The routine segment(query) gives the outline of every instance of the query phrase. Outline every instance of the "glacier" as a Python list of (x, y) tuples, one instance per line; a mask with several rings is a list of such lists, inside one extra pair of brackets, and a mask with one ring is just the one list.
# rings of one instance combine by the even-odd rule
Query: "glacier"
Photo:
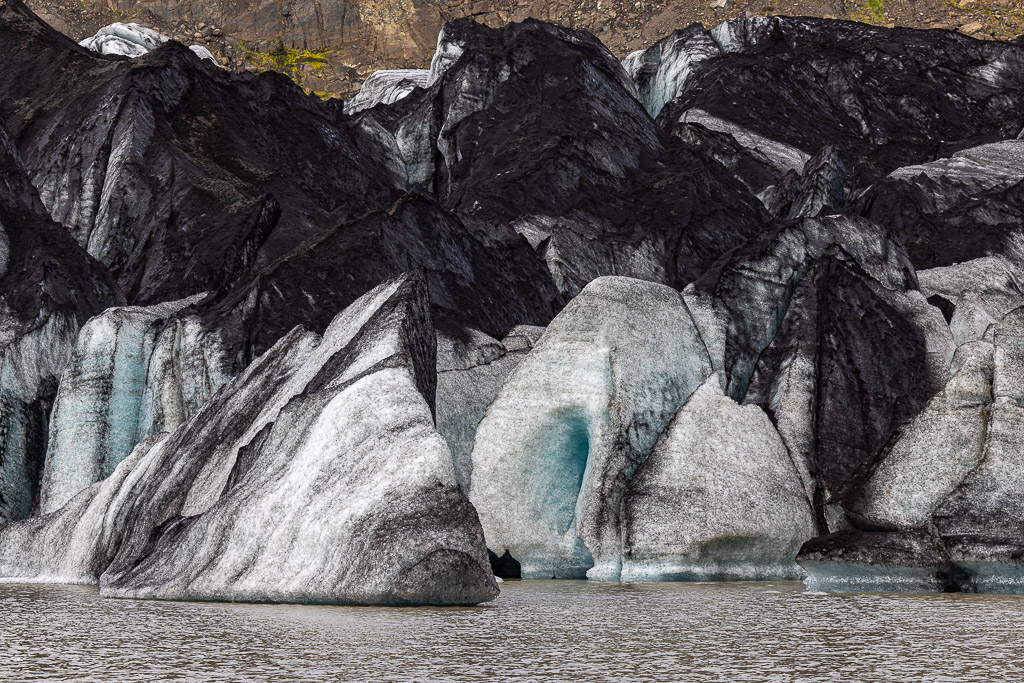
[[(115, 597), (385, 604), (476, 604), (497, 595), (477, 516), (457, 486), (449, 449), (434, 428), (428, 396), (435, 377), (435, 345), (423, 278), (414, 274), (395, 278), (369, 292), (338, 316), (322, 338), (297, 328), (225, 386), (197, 414), (174, 430), (141, 443), (107, 478), (87, 488), (57, 511), (0, 528), (0, 574), (10, 579), (100, 583), (101, 594)], [(336, 552), (322, 553), (323, 539), (329, 539)]]
[(422, 88), (426, 86), (430, 77), (430, 71), (423, 69), (398, 69), (394, 70), (379, 70), (372, 73), (362, 84), (357, 94), (345, 102), (344, 107), (345, 114), (354, 114), (381, 104), (391, 104), (407, 96), (417, 88)]
[(79, 46), (15, 1), (0, 9), (0, 393), (0, 574), (9, 580), (90, 583), (108, 597), (370, 604), (477, 604), (494, 598), (499, 576), (637, 581), (805, 578), (812, 590), (1020, 591), (1024, 583), (1024, 503), (1019, 494), (1024, 331), (1024, 136), (1024, 46), (935, 31), (909, 31), (813, 18), (755, 17), (681, 29), (621, 60), (591, 34), (530, 19), (496, 29), (460, 19), (443, 27), (429, 69), (378, 71), (350, 101), (322, 101), (280, 74), (214, 70), (188, 48), (140, 25), (112, 24)]
[(181, 330), (189, 325), (168, 319), (204, 297), (201, 293), (189, 299), (146, 307), (113, 308), (88, 321), (79, 333), (75, 349), (61, 379), (51, 415), (47, 453), (40, 491), (40, 512), (44, 514), (57, 510), (86, 487), (111, 475), (116, 467), (138, 443), (160, 433), (170, 431), (192, 414), (229, 379), (227, 359), (218, 356), (218, 347), (211, 335), (181, 335)]
[(808, 542), (801, 551), (798, 561), (809, 574), (805, 581), (808, 591), (846, 593), (869, 592), (938, 592), (954, 589), (953, 573), (949, 564), (949, 557), (941, 543), (926, 533), (916, 531), (893, 533), (882, 533), (848, 530), (818, 537)]
[(62, 373), (72, 354), (78, 330), (87, 318), (109, 306), (124, 303), (112, 278), (88, 256), (60, 226), (50, 221), (28, 174), (27, 168), (6, 126), (0, 120), (0, 232), (3, 236), (3, 267), (0, 276), (0, 525), (29, 517), (38, 507), (39, 481), (47, 447), (48, 423)]
[[(92, 36), (80, 41), (80, 45), (101, 55), (117, 55), (132, 58), (141, 56), (159, 47), (171, 38), (152, 29), (135, 23), (115, 22), (101, 28)], [(201, 45), (192, 45), (188, 48), (198, 57), (219, 67), (220, 65), (206, 47)]]
[(478, 425), (500, 389), (543, 334), (545, 328), (522, 325), (512, 329), (506, 337), (499, 341), (476, 329), (459, 328), (448, 331), (438, 330), (437, 341), (437, 376), (436, 425), (451, 450), (458, 482), (461, 489), (468, 495), (471, 483), (473, 445)]
[(719, 44), (701, 27), (696, 25), (674, 33), (647, 49), (633, 52), (623, 60), (623, 67), (637, 86), (640, 101), (651, 116), (656, 119), (666, 103), (677, 95), (699, 64), (721, 54)]
[(803, 577), (795, 559), (802, 545), (816, 534), (812, 507), (798, 470), (767, 415), (757, 405), (739, 405), (723, 394), (721, 378), (713, 374), (687, 401), (668, 424), (652, 450), (632, 478), (622, 502), (622, 580), (756, 580)]
[(669, 287), (627, 278), (605, 276), (590, 283), (553, 321), (492, 402), (477, 429), (472, 456), (471, 501), (477, 507), (489, 548), (500, 557), (506, 549), (522, 565), (522, 577), (618, 579), (621, 567), (621, 530), (618, 511), (629, 480), (650, 451), (660, 432), (689, 395), (700, 386), (712, 370), (707, 353), (681, 296)]

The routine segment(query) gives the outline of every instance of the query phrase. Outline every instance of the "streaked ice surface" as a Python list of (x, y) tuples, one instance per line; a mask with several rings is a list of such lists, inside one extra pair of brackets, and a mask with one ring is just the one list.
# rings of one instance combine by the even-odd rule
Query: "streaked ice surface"
[(477, 608), (358, 608), (101, 600), (91, 587), (0, 584), (0, 680), (201, 680), (205, 681), (414, 680), (491, 680), (952, 681), (1020, 680), (1024, 673), (1024, 597), (1002, 595), (820, 595), (803, 593), (800, 583), (640, 584), (569, 581), (506, 581), (496, 602)]

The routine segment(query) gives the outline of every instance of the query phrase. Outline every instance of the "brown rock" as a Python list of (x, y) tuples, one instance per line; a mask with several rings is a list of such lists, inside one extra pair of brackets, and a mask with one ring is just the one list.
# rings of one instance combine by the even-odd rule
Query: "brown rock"
[[(269, 52), (281, 45), (290, 50), (315, 52), (329, 66), (320, 71), (317, 89), (338, 93), (353, 91), (367, 74), (379, 68), (428, 67), (440, 29), (447, 20), (467, 16), (491, 26), (531, 17), (597, 32), (605, 44), (620, 57), (651, 44), (673, 31), (698, 20), (708, 27), (728, 18), (764, 14), (825, 16), (834, 19), (856, 19), (856, 8), (865, 6), (863, 1), (819, 0), (729, 0), (722, 8), (720, 0), (599, 0), (533, 0), (286, 0), (253, 0), (245, 2), (158, 0), (83, 0), (81, 5), (63, 0), (26, 0), (33, 10), (46, 13), (47, 19), (77, 41), (92, 34), (100, 27), (114, 20), (134, 21), (173, 33), (181, 42), (224, 37), (227, 44), (246, 43), (249, 64), (261, 70), (267, 62), (252, 52)], [(902, 26), (955, 26), (971, 21), (961, 31), (969, 34), (997, 29), (992, 23), (963, 16), (963, 10), (1002, 7), (1009, 18), (1020, 0), (890, 0), (885, 3), (887, 18)]]

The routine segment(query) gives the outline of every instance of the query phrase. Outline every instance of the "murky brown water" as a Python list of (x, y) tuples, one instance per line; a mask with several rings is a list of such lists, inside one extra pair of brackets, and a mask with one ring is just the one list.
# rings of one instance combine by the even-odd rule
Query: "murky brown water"
[(931, 595), (815, 595), (802, 593), (802, 584), (615, 584), (566, 581), (506, 582), (496, 603), (476, 608), (414, 609), (353, 608), (102, 600), (92, 588), (0, 584), (0, 680), (274, 680), (493, 680), (950, 681), (1021, 680), (1024, 675), (1024, 597), (1009, 596)]

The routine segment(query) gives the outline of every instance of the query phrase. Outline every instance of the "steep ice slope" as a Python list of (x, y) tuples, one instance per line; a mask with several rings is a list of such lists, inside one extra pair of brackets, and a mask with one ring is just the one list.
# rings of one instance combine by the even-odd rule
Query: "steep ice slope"
[[(1016, 44), (977, 40), (949, 32), (883, 28), (854, 23), (802, 17), (734, 19), (708, 32), (723, 54), (702, 61), (686, 79), (670, 79), (679, 67), (661, 66), (664, 77), (654, 89), (676, 87), (674, 98), (660, 110), (659, 123), (669, 128), (678, 121), (695, 117), (714, 129), (737, 128), (752, 141), (769, 140), (808, 157), (833, 144), (850, 170), (854, 187), (865, 187), (901, 166), (929, 161), (975, 144), (1016, 137), (1021, 127), (1019, 112), (1024, 99), (1024, 48)], [(671, 60), (692, 60), (691, 51), (682, 51)], [(650, 50), (665, 50), (661, 43)]]
[(623, 549), (622, 580), (752, 580), (800, 577), (801, 573), (794, 560), (802, 544), (814, 536), (815, 527), (812, 508), (798, 471), (770, 420), (758, 406), (741, 406), (723, 394), (719, 378), (712, 375), (688, 400), (661, 434), (649, 457), (640, 465), (622, 502)]
[[(725, 370), (729, 395), (738, 401), (744, 396), (761, 352), (775, 339), (787, 313), (795, 288), (817, 261), (827, 256), (854, 263), (886, 291), (910, 290), (908, 305), (924, 307), (931, 324), (943, 338), (930, 345), (927, 352), (940, 354), (938, 364), (947, 366), (954, 350), (938, 310), (929, 311), (923, 297), (913, 291), (916, 287), (912, 264), (902, 249), (882, 227), (861, 219), (842, 217), (825, 217), (783, 222), (731, 253), (684, 290), (683, 295), (696, 318), (716, 370)], [(934, 372), (944, 376), (943, 368)]]
[(597, 276), (622, 275), (681, 287), (729, 249), (759, 231), (766, 217), (758, 201), (720, 165), (706, 163), (683, 142), (659, 129), (635, 97), (636, 89), (619, 63), (592, 35), (531, 21), (495, 30), (465, 21), (448, 23), (441, 36), (427, 91), (365, 114), (389, 130), (404, 160), (410, 182), (429, 188), (443, 203), (465, 221), (498, 231), (508, 224), (524, 235), (544, 258), (560, 290), (571, 297)]
[(473, 453), (470, 498), (479, 511), (489, 548), (499, 556), (506, 550), (521, 563), (523, 578), (549, 577), (618, 579), (622, 544), (618, 508), (629, 481), (676, 410), (710, 373), (711, 367), (701, 338), (679, 294), (666, 286), (613, 276), (592, 281), (559, 315), (501, 389), (477, 429)]
[(50, 215), (69, 230), (82, 246), (114, 272), (130, 303), (142, 305), (181, 298), (228, 284), (253, 263), (277, 257), (324, 228), (391, 204), (401, 191), (387, 167), (378, 163), (378, 144), (356, 124), (341, 122), (334, 107), (308, 96), (279, 74), (232, 74), (203, 62), (174, 41), (132, 60), (103, 57), (79, 47), (40, 22), (21, 3), (0, 7), (0, 50), (7, 66), (0, 74), (0, 87), (6, 94), (0, 108)]
[(956, 346), (941, 311), (930, 304), (918, 289), (914, 271), (903, 249), (881, 228), (862, 219), (827, 217), (786, 222), (729, 255), (683, 293), (716, 370), (722, 370), (727, 394), (735, 400), (760, 405), (772, 418), (813, 502), (819, 531), (843, 525), (841, 518), (832, 518), (831, 493), (838, 492), (945, 383)]
[(954, 375), (947, 384), (891, 443), (869, 477), (851, 488), (844, 495), (846, 511), (856, 516), (858, 525), (884, 529), (914, 529), (926, 526), (936, 508), (978, 463), (985, 440), (993, 399), (994, 344), (986, 341), (976, 341), (959, 346), (953, 365)]
[(933, 515), (935, 527), (954, 563), (965, 575), (962, 580), (967, 589), (983, 592), (1005, 592), (1024, 593), (1024, 563), (1021, 559), (1021, 549), (1024, 545), (1024, 465), (1021, 454), (1024, 438), (1021, 427), (1024, 416), (1024, 307), (1008, 313), (991, 331), (994, 348), (991, 399), (983, 445), (972, 468), (956, 488), (935, 509)]
[(35, 506), (46, 446), (49, 415), (59, 378), (73, 350), (78, 329), (87, 319), (104, 308), (123, 301), (111, 277), (72, 240), (61, 227), (48, 220), (10, 136), (0, 120), (0, 525), (28, 516)]
[(229, 379), (230, 364), (219, 347), (216, 336), (197, 330), (195, 320), (169, 320), (203, 295), (189, 299), (146, 307), (113, 308), (90, 320), (81, 330), (71, 359), (62, 376), (51, 418), (48, 446), (40, 494), (40, 512), (44, 514), (57, 510), (81, 490), (109, 476), (138, 443), (160, 432), (170, 431), (190, 416)]
[[(986, 333), (987, 339), (965, 343), (957, 352), (955, 376), (888, 448), (875, 467), (840, 499), (857, 525), (896, 534), (922, 531), (941, 552), (939, 559), (927, 557), (890, 568), (877, 579), (898, 585), (909, 574), (927, 572), (948, 574), (947, 584), (956, 589), (989, 592), (1024, 592), (1024, 568), (1019, 559), (1019, 549), (1023, 544), (1024, 499), (1021, 494), (1024, 471), (1019, 456), (1021, 445), (1021, 379), (1024, 374), (1024, 307), (1012, 311)], [(817, 581), (826, 583), (849, 571), (841, 558), (829, 563), (819, 561), (811, 547), (802, 553)], [(840, 550), (857, 540), (839, 537), (831, 543)]]
[(896, 169), (862, 195), (850, 209), (888, 227), (906, 246), (909, 256), (920, 269), (944, 266), (1014, 250), (1018, 253), (1023, 237), (1021, 226), (1024, 221), (1024, 140), (1005, 140), (959, 151), (948, 158)]
[[(442, 437), (433, 428), (434, 342), (424, 281), (404, 276), (378, 287), (332, 323), (309, 362), (297, 370), (301, 391), (281, 407), (272, 426), (264, 427), (239, 455), (226, 482), (208, 469), (200, 474), (183, 506), (182, 515), (162, 525), (154, 549), (133, 565), (117, 560), (100, 583), (107, 596), (403, 604), (474, 604), (498, 594), (486, 558), (476, 514), (456, 486), (451, 457)], [(212, 480), (223, 484), (223, 493), (206, 484)]]
[(708, 32), (698, 23), (682, 30), (678, 30), (646, 49), (633, 52), (623, 60), (623, 67), (636, 85), (638, 98), (652, 118), (657, 118), (664, 106), (685, 88), (687, 81), (692, 78), (698, 65), (707, 60), (720, 56), (721, 51), (719, 46)]
[[(843, 513), (833, 499), (946, 382), (956, 346), (941, 311), (925, 301), (904, 251), (879, 227), (861, 219), (832, 217), (791, 221), (735, 251), (684, 292), (680, 304), (666, 304), (679, 316), (672, 325), (659, 322), (657, 287), (607, 277), (591, 283), (548, 327), (544, 336), (499, 392), (477, 429), (470, 494), (481, 515), (489, 546), (499, 556), (506, 551), (521, 564), (523, 577), (588, 575), (593, 578), (676, 576), (794, 576), (796, 549), (813, 534), (844, 527)], [(674, 420), (680, 425), (700, 424), (701, 434), (661, 430), (711, 368), (721, 371), (712, 379), (732, 398), (717, 400), (709, 393), (690, 408), (704, 418), (697, 422), (684, 407)], [(715, 471), (716, 484), (732, 492), (742, 490), (763, 514), (752, 518), (730, 517), (722, 511), (726, 494), (712, 484), (685, 485), (688, 477)], [(760, 415), (761, 408), (736, 406), (741, 400), (761, 406), (769, 415), (745, 442), (722, 436), (744, 411)], [(651, 502), (680, 499), (679, 490), (703, 486), (706, 496), (691, 507)], [(687, 525), (698, 525), (709, 535), (702, 541), (668, 540), (693, 537)], [(653, 462), (647, 457), (660, 433), (663, 453)], [(774, 473), (757, 479), (750, 472)]]
[(450, 453), (431, 421), (435, 356), (425, 281), (416, 274), (393, 278), (357, 301), (334, 320), (322, 339), (297, 328), (225, 387), (195, 416), (156, 444), (144, 443), (105, 480), (90, 487), (57, 512), (6, 527), (0, 533), (0, 572), (10, 577), (76, 581), (100, 578), (101, 593), (107, 596), (377, 604), (474, 604), (497, 595), (476, 514), (456, 485)]
[(486, 411), (507, 379), (525, 358), (544, 331), (543, 327), (517, 326), (501, 342), (475, 329), (455, 327), (438, 331), (438, 344), (436, 422), (438, 431), (444, 436), (451, 450), (458, 482), (461, 489), (468, 494), (471, 481), (473, 445), (477, 428)]
[(390, 104), (407, 96), (417, 88), (426, 86), (430, 75), (429, 69), (399, 69), (397, 70), (379, 70), (370, 75), (362, 84), (358, 93), (344, 103), (344, 111), (348, 114), (354, 114), (382, 103)]
[(433, 307), (438, 318), (462, 320), (488, 334), (501, 338), (518, 324), (546, 324), (564, 303), (543, 263), (524, 238), (508, 229), (487, 233), (463, 222), (428, 196), (412, 191), (388, 208), (333, 227), (269, 264), (239, 279), (233, 287), (197, 306), (205, 325), (223, 328), (226, 342), (233, 352), (241, 355), (261, 353), (295, 325), (302, 324), (315, 331), (324, 330), (334, 314), (381, 281), (416, 267), (425, 268)]
[(1017, 188), (1021, 179), (1017, 140), (972, 147), (947, 159), (896, 170), (866, 193), (851, 210), (867, 213), (891, 226), (917, 261), (940, 266), (918, 272), (922, 292), (943, 314), (957, 348), (945, 386), (876, 455), (865, 462), (844, 487), (833, 488), (833, 505), (856, 530), (809, 543), (801, 552), (800, 562), (811, 574), (810, 586), (832, 590), (871, 589), (961, 590), (1019, 592), (1023, 583), (1019, 560), (1024, 514), (1016, 495), (1020, 470), (1014, 454), (1018, 448), (1017, 383), (1021, 309), (1019, 225), (1011, 218), (1017, 210)]
[(800, 174), (790, 171), (775, 185), (766, 188), (758, 195), (772, 215), (786, 219), (836, 214), (846, 208), (848, 196), (847, 171), (840, 154), (834, 146), (828, 145), (806, 161)]
[(926, 304), (923, 296), (914, 289), (887, 290), (856, 264), (829, 257), (822, 259), (800, 284), (778, 336), (762, 354), (757, 375), (745, 400), (764, 406), (774, 417), (795, 461), (807, 464), (820, 531), (845, 528), (846, 523), (833, 498), (874, 461), (880, 451), (926, 404), (944, 385), (953, 351), (952, 339), (939, 310)]

